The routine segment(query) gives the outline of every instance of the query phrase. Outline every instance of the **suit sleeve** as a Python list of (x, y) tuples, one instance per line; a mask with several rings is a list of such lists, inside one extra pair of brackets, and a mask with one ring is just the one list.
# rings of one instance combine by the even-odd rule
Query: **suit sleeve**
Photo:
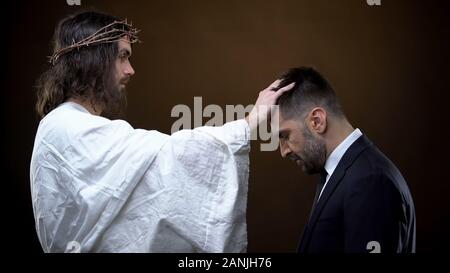
[(344, 242), (345, 252), (350, 253), (366, 253), (374, 251), (384, 253), (393, 253), (397, 252), (397, 248), (400, 237), (400, 233), (399, 212), (401, 208), (401, 201), (400, 196), (393, 183), (389, 178), (383, 175), (373, 174), (355, 181), (349, 190), (344, 202), (344, 225), (345, 235)]

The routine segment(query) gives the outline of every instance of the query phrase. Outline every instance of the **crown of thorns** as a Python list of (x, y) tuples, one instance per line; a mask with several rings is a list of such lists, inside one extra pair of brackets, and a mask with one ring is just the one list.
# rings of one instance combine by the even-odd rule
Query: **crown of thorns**
[(71, 45), (60, 49), (55, 51), (52, 56), (49, 57), (49, 61), (53, 66), (58, 61), (59, 57), (75, 49), (79, 49), (84, 46), (96, 45), (100, 44), (117, 42), (117, 41), (121, 40), (123, 36), (128, 36), (130, 43), (140, 42), (137, 35), (141, 31), (137, 29), (132, 27), (132, 23), (128, 23), (127, 19), (120, 21), (115, 21), (101, 28), (94, 33), (83, 39), (77, 42), (73, 41)]

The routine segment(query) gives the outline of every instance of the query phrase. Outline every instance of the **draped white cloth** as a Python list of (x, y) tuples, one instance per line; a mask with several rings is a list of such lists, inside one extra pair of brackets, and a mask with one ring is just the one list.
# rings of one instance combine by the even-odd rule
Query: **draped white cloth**
[(81, 252), (245, 252), (247, 245), (246, 214), (250, 141), (250, 131), (246, 121), (240, 120), (227, 123), (220, 127), (201, 127), (191, 130), (182, 130), (169, 136), (158, 132), (132, 128), (128, 123), (122, 120), (111, 120), (93, 115), (76, 103), (66, 102), (51, 112), (40, 122), (34, 145), (30, 169), (32, 200), (38, 237), (45, 252), (64, 252), (69, 250), (68, 246), (75, 242)]

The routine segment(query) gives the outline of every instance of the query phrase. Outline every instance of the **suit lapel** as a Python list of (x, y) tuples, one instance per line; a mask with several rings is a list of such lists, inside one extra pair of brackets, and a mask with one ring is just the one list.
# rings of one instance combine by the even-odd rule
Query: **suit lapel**
[(347, 170), (353, 163), (361, 152), (373, 145), (371, 141), (364, 135), (359, 138), (350, 146), (341, 159), (325, 187), (319, 200), (315, 207), (313, 208), (313, 212), (309, 222), (308, 223), (306, 228), (305, 228), (299, 248), (299, 252), (305, 252), (309, 244), (311, 238), (311, 234), (323, 209), (336, 188), (345, 176)]

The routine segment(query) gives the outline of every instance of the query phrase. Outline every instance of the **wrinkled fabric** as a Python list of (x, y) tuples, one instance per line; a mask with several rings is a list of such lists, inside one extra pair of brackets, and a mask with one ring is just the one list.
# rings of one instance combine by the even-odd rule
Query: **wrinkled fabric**
[(77, 242), (81, 252), (245, 252), (247, 245), (246, 212), (248, 181), (250, 138), (249, 127), (244, 120), (230, 122), (221, 127), (201, 127), (191, 130), (182, 130), (169, 136), (158, 132), (132, 128), (128, 123), (122, 120), (111, 120), (91, 114), (78, 104), (67, 102), (52, 111), (40, 123), (36, 137), (30, 166), (31, 192), (37, 233), (44, 252), (68, 252), (70, 243)]

